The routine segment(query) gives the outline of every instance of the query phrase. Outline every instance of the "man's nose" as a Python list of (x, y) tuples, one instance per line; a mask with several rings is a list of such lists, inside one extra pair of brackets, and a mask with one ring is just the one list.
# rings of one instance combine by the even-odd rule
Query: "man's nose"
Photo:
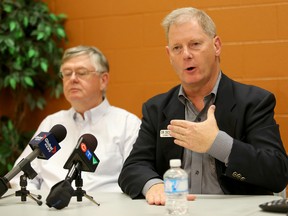
[(188, 46), (184, 46), (183, 49), (183, 54), (184, 58), (192, 58), (192, 54), (191, 51)]

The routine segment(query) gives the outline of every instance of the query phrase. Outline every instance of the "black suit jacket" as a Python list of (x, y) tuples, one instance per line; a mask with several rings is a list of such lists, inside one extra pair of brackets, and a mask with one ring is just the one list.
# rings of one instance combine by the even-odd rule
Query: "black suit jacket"
[[(274, 119), (275, 98), (273, 94), (260, 88), (253, 86), (241, 84), (230, 79), (226, 75), (222, 74), (215, 102), (216, 107), (215, 116), (219, 129), (230, 135), (233, 139), (233, 146), (229, 158), (229, 162), (227, 167), (220, 161), (216, 160), (216, 170), (219, 183), (225, 194), (270, 194), (273, 192), (280, 192), (286, 187), (288, 179), (288, 163), (287, 156), (280, 137), (279, 128)], [(179, 86), (176, 86), (168, 92), (154, 97), (144, 103), (142, 109), (143, 115), (141, 127), (138, 137), (129, 156), (125, 162), (118, 182), (123, 191), (133, 198), (139, 198), (143, 197), (141, 192), (146, 182), (151, 179), (156, 178), (162, 179), (165, 172), (169, 167), (169, 159), (180, 158), (181, 160), (184, 148), (173, 143), (173, 138), (166, 138), (160, 137), (160, 130), (167, 129), (169, 122), (173, 119), (185, 119), (184, 105), (178, 100)]]

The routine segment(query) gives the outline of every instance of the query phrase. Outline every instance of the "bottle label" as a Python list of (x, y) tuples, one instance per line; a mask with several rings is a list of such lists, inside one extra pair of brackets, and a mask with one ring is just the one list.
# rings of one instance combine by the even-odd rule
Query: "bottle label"
[(177, 193), (188, 192), (188, 188), (187, 179), (165, 179), (164, 181), (165, 189), (165, 193)]

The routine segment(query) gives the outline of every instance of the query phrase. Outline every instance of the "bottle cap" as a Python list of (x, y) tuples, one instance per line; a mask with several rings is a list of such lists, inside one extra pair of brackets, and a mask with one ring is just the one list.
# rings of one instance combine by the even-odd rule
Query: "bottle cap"
[(179, 159), (171, 159), (170, 162), (170, 167), (180, 167), (181, 165), (181, 160)]

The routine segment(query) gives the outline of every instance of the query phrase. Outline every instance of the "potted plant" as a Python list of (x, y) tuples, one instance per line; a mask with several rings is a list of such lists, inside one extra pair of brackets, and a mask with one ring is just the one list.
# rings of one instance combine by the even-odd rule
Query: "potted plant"
[(43, 109), (46, 103), (45, 92), (50, 91), (52, 97), (59, 97), (62, 93), (62, 83), (58, 76), (60, 63), (63, 52), (61, 47), (67, 38), (64, 28), (64, 22), (67, 17), (63, 14), (56, 15), (50, 12), (48, 6), (45, 2), (37, 0), (2, 0), (0, 4), (0, 87), (1, 95), (8, 93), (11, 99), (7, 103), (13, 103), (14, 110), (12, 116), (3, 116), (0, 112), (0, 176), (2, 176), (11, 169), (15, 160), (19, 155), (31, 137), (32, 132), (26, 133), (22, 126), (23, 120), (30, 110)]

